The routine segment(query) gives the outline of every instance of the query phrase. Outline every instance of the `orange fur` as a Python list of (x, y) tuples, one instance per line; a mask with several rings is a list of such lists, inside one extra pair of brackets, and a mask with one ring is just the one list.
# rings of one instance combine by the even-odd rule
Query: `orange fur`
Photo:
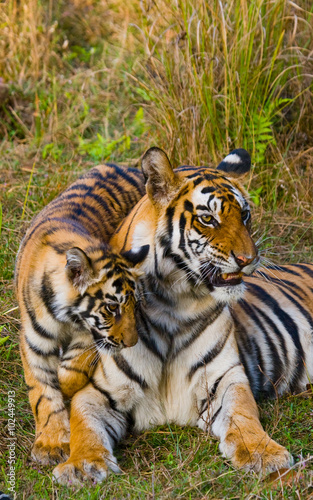
[[(109, 237), (129, 210), (143, 195), (142, 175), (133, 169), (125, 169), (112, 165), (103, 165), (92, 169), (52, 202), (34, 219), (21, 244), (16, 265), (16, 288), (22, 321), (21, 338), (21, 353), (26, 382), (29, 387), (29, 397), (36, 424), (36, 435), (32, 453), (34, 459), (44, 464), (63, 461), (69, 455), (69, 423), (63, 397), (70, 397), (88, 382), (93, 370), (92, 360), (96, 353), (95, 347), (112, 349), (134, 345), (138, 339), (134, 315), (135, 299), (135, 281), (138, 277), (138, 272), (130, 268), (134, 263), (113, 253), (108, 244)], [(61, 362), (61, 348), (64, 356)], [(116, 180), (120, 186), (116, 190)]]

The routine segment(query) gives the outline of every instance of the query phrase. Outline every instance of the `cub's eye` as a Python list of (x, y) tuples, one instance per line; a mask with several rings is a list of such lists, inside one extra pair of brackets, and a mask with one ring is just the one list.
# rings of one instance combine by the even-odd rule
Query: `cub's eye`
[(251, 215), (249, 210), (243, 210), (241, 214), (242, 221), (245, 223), (247, 223), (250, 219)]
[(111, 303), (106, 305), (106, 309), (110, 312), (113, 313), (117, 312), (117, 311), (119, 307), (119, 306), (120, 305)]
[(201, 224), (205, 226), (212, 226), (216, 227), (218, 223), (217, 222), (212, 215), (206, 214), (202, 214), (204, 215), (198, 216), (198, 219)]

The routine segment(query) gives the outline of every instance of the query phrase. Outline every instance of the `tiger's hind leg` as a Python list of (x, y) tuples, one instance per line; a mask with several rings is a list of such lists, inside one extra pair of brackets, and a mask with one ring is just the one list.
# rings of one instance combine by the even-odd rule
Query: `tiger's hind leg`
[(31, 454), (33, 459), (41, 464), (46, 465), (58, 463), (67, 459), (69, 455), (69, 421), (67, 409), (65, 407), (62, 394), (59, 388), (57, 376), (57, 369), (59, 362), (58, 351), (58, 347), (54, 341), (45, 341), (45, 351), (41, 351), (26, 339), (23, 331), (21, 337), (21, 356), (25, 374), (25, 379), (29, 389), (29, 399), (35, 420), (36, 427), (35, 440)]
[(71, 405), (70, 428), (71, 426), (70, 447), (71, 452), (69, 458), (65, 463), (59, 464), (52, 473), (60, 484), (80, 484), (82, 480), (87, 479), (97, 482), (103, 481), (107, 476), (110, 470), (117, 473), (120, 471), (113, 453), (113, 448), (125, 434), (127, 429), (127, 414), (116, 409), (116, 404), (106, 392), (90, 383), (73, 397)]
[(74, 394), (86, 386), (90, 380), (94, 371), (98, 355), (95, 344), (91, 336), (87, 332), (85, 332), (79, 336), (76, 336), (74, 341), (71, 342), (61, 359), (58, 369), (58, 378), (62, 394), (67, 398), (72, 398)]
[(258, 409), (242, 366), (238, 365), (226, 373), (219, 382), (215, 393), (199, 420), (198, 425), (203, 429), (208, 430), (220, 440), (220, 449), (224, 457), (230, 458), (235, 467), (241, 469), (267, 472), (290, 467), (294, 461), (287, 449), (272, 440), (263, 429), (259, 419)]

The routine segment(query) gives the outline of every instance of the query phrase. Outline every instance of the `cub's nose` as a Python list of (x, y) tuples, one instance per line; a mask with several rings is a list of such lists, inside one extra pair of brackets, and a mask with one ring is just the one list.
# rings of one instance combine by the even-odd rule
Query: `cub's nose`
[(124, 347), (131, 347), (135, 345), (136, 345), (137, 341), (137, 339), (129, 340), (125, 341), (124, 339), (122, 340), (121, 341), (121, 345)]

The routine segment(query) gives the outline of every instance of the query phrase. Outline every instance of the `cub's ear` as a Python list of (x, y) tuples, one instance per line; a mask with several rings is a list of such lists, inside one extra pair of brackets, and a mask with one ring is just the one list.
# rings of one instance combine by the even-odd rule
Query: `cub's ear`
[(91, 262), (89, 258), (84, 251), (77, 247), (69, 249), (66, 253), (67, 263), (65, 267), (68, 278), (74, 287), (82, 294), (85, 292), (86, 288), (90, 285), (92, 280), (94, 277), (94, 271)]
[(245, 149), (240, 148), (234, 150), (230, 152), (218, 166), (217, 169), (222, 171), (226, 173), (229, 177), (238, 178), (243, 177), (250, 171), (251, 165), (251, 158), (249, 154)]
[(129, 262), (133, 265), (136, 265), (140, 263), (145, 259), (148, 254), (150, 247), (150, 245), (143, 245), (145, 246), (137, 247), (128, 251), (123, 252), (121, 255)]
[(182, 180), (174, 173), (168, 157), (164, 151), (156, 147), (151, 147), (144, 155), (141, 163), (142, 169), (146, 182), (146, 187), (147, 193), (152, 203), (162, 206), (161, 205), (168, 202), (178, 190), (182, 184)]

